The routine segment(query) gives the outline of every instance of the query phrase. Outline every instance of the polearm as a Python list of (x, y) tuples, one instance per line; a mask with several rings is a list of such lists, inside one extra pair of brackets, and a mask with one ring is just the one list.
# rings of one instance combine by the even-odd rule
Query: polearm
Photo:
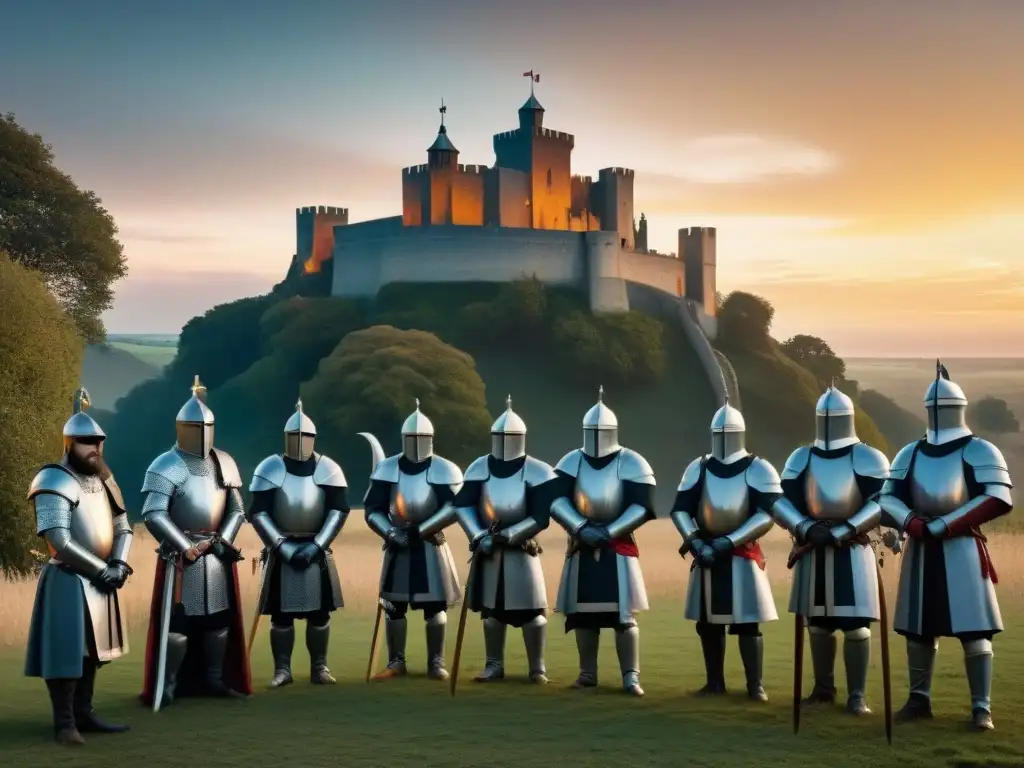
[[(465, 629), (468, 615), (469, 604), (476, 586), (478, 565), (482, 553), (478, 546), (471, 557), (469, 572), (467, 576), (462, 603), (450, 678), (450, 690), (451, 696), (455, 696), (458, 680)], [(488, 536), (497, 537), (498, 524), (496, 520), (491, 523), (488, 532)]]
[[(384, 612), (392, 612), (393, 606), (379, 595), (374, 626), (371, 638), (369, 658), (366, 675), (366, 683), (370, 681), (377, 663), (380, 629)], [(366, 439), (370, 446), (372, 455), (370, 473), (371, 477), (377, 465), (385, 458), (385, 454), (379, 441), (372, 433), (362, 432), (358, 434)]]
[(890, 656), (889, 651), (889, 620), (885, 593), (880, 564), (876, 562), (876, 568), (878, 583), (878, 592), (880, 624), (880, 639), (883, 685), (884, 717), (885, 732), (888, 743), (892, 745), (893, 716), (892, 709)]
[[(792, 713), (793, 733), (798, 734), (800, 726), (803, 672), (805, 617), (798, 611), (795, 615), (794, 650), (794, 672)], [(791, 570), (802, 557), (813, 550), (813, 545), (805, 544), (794, 549), (788, 559), (787, 567)]]

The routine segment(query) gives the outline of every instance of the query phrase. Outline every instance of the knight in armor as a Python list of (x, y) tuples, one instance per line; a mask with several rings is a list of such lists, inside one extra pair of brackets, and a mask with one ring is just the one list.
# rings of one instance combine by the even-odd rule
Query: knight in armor
[(37, 534), (44, 539), (51, 557), (40, 573), (29, 631), (25, 675), (44, 678), (50, 695), (56, 740), (63, 745), (84, 745), (83, 733), (119, 733), (129, 730), (127, 725), (109, 724), (98, 717), (92, 706), (97, 668), (128, 653), (128, 642), (118, 594), (131, 572), (128, 562), (133, 536), (120, 489), (102, 457), (106, 434), (85, 411), (89, 404), (87, 391), (79, 388), (74, 397), (74, 413), (63, 426), (64, 454), (58, 463), (46, 465), (34, 476), (27, 495), (35, 510)]
[(697, 695), (713, 695), (726, 693), (725, 673), (726, 633), (737, 636), (748, 696), (755, 701), (768, 701), (762, 682), (763, 660), (763, 639), (759, 625), (778, 618), (766, 571), (766, 562), (758, 540), (773, 527), (772, 508), (784, 498), (778, 474), (769, 462), (748, 452), (745, 447), (745, 422), (741, 412), (727, 402), (714, 414), (711, 424), (711, 453), (692, 460), (683, 473), (670, 518), (683, 538), (680, 555), (693, 555), (685, 604), (685, 618), (695, 622), (701, 644), (706, 673), (706, 684)]
[(291, 661), (295, 640), (294, 619), (306, 619), (306, 644), (310, 657), (310, 680), (316, 684), (332, 684), (336, 682), (327, 664), (331, 612), (343, 606), (340, 582), (331, 547), (348, 517), (347, 483), (341, 467), (327, 456), (314, 452), (316, 428), (299, 403), (284, 427), (285, 451), (263, 460), (256, 468), (250, 487), (252, 495), (248, 519), (263, 541), (263, 579), (258, 602), (258, 614), (271, 616), (270, 641), (275, 670), (270, 686), (276, 688), (293, 682)]
[(896, 717), (901, 721), (932, 717), (931, 684), (939, 637), (955, 637), (962, 643), (974, 725), (980, 729), (991, 729), (992, 638), (1004, 628), (994, 588), (997, 578), (980, 526), (1012, 511), (1012, 485), (1005, 459), (995, 445), (973, 434), (965, 422), (967, 400), (960, 386), (950, 380), (947, 371), (938, 361), (936, 377), (925, 394), (928, 425), (925, 437), (902, 448), (895, 457), (879, 500), (883, 524), (910, 538), (903, 553), (893, 624), (895, 631), (906, 638), (910, 691), (908, 700)]
[(475, 460), (466, 470), (464, 484), (453, 502), (461, 525), (469, 538), (471, 551), (479, 558), (473, 584), (469, 585), (468, 608), (482, 616), (486, 658), (484, 669), (474, 678), (478, 683), (503, 680), (507, 626), (522, 628), (530, 680), (541, 685), (547, 682), (545, 658), (547, 596), (544, 575), (539, 556), (542, 550), (535, 537), (549, 525), (551, 499), (546, 493), (553, 487), (549, 482), (557, 476), (547, 463), (526, 454), (526, 424), (513, 410), (509, 396), (506, 410), (491, 426), (491, 453)]
[(649, 609), (634, 531), (654, 516), (655, 477), (652, 468), (639, 453), (619, 445), (617, 417), (603, 401), (603, 386), (596, 404), (583, 416), (583, 447), (569, 452), (556, 464), (552, 490), (543, 489), (555, 499), (549, 510), (552, 518), (567, 531), (569, 538), (555, 609), (566, 617), (566, 632), (575, 631), (580, 671), (573, 688), (591, 688), (597, 686), (600, 630), (613, 627), (624, 692), (641, 697), (644, 692), (640, 684), (639, 630), (634, 613)]
[(242, 556), (233, 543), (246, 517), (241, 495), (242, 482), (236, 463), (228, 453), (214, 447), (214, 414), (205, 402), (205, 389), (196, 375), (191, 397), (176, 415), (176, 446), (156, 458), (147, 469), (142, 489), (144, 494), (143, 521), (160, 546), (150, 613), (142, 700), (151, 704), (160, 686), (159, 676), (161, 648), (165, 648), (163, 690), (159, 706), (167, 706), (177, 698), (194, 694), (237, 699), (253, 693), (243, 625), (237, 566)]
[(374, 464), (364, 502), (366, 524), (385, 541), (379, 595), (388, 605), (385, 629), (389, 665), (373, 679), (387, 679), (406, 674), (407, 610), (411, 608), (422, 612), (425, 619), (428, 677), (445, 681), (449, 676), (445, 663), (447, 610), (462, 598), (459, 578), (443, 530), (457, 520), (457, 513), (451, 503), (463, 485), (463, 474), (455, 464), (433, 452), (434, 429), (432, 423), (420, 410), (417, 399), (416, 408), (401, 427), (402, 453), (385, 458), (376, 439), (364, 432), (374, 452)]
[(816, 430), (814, 443), (797, 448), (788, 459), (782, 474), (782, 486), (787, 503), (777, 503), (772, 510), (777, 523), (788, 530), (796, 543), (789, 562), (795, 568), (788, 611), (803, 616), (808, 630), (815, 685), (804, 703), (834, 703), (836, 696), (834, 669), (837, 650), (836, 631), (844, 634), (843, 653), (847, 685), (847, 712), (856, 715), (867, 714), (866, 687), (871, 652), (871, 624), (880, 618), (878, 570), (867, 533), (879, 525), (882, 510), (875, 499), (888, 475), (889, 461), (882, 452), (860, 441), (855, 431), (855, 413), (853, 401), (833, 385), (819, 399), (816, 406)]

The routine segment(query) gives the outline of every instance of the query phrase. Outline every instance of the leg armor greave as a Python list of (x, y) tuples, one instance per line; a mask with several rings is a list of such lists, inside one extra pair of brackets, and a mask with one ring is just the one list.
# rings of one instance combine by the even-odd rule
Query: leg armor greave
[(473, 679), (478, 682), (488, 682), (503, 679), (504, 675), (504, 657), (507, 629), (507, 625), (492, 617), (482, 620), (486, 658), (485, 669)]
[(810, 626), (808, 630), (809, 644), (813, 671), (814, 683), (811, 694), (804, 700), (808, 703), (834, 703), (836, 695), (836, 690), (834, 676), (835, 659), (837, 651), (837, 640), (833, 632), (820, 627)]
[(406, 659), (406, 651), (408, 624), (408, 620), (404, 614), (399, 618), (393, 618), (389, 615), (385, 620), (385, 637), (388, 655), (388, 663), (385, 669), (374, 675), (374, 679), (385, 679), (406, 674), (407, 670)]
[(759, 634), (754, 635), (740, 635), (738, 639), (739, 650), (744, 669), (748, 694), (750, 698), (757, 701), (766, 702), (768, 698), (762, 684), (763, 668), (763, 637)]
[(244, 695), (229, 688), (224, 681), (224, 668), (229, 639), (229, 628), (218, 629), (203, 634), (203, 647), (205, 666), (205, 682), (208, 693), (217, 696), (228, 698), (240, 698)]
[(446, 680), (449, 676), (445, 664), (445, 646), (447, 615), (446, 611), (440, 611), (427, 619), (425, 623), (428, 667), (428, 676), (433, 679)]
[(294, 624), (286, 626), (272, 625), (270, 631), (270, 643), (274, 666), (274, 674), (270, 684), (271, 689), (293, 683), (291, 663), (295, 640), (295, 631)]
[(870, 712), (866, 702), (866, 687), (871, 655), (871, 632), (869, 628), (865, 627), (851, 630), (845, 633), (843, 649), (844, 662), (847, 684), (847, 712), (858, 715), (866, 714)]
[(544, 657), (546, 643), (547, 619), (543, 614), (533, 618), (522, 627), (524, 641), (529, 669), (529, 675), (532, 682), (540, 684), (547, 683), (546, 668)]
[(598, 682), (598, 659), (600, 639), (600, 631), (596, 629), (587, 629), (579, 628), (575, 630), (576, 642), (578, 650), (580, 671), (579, 675), (573, 686), (577, 688), (595, 687)]
[(167, 706), (173, 702), (177, 687), (178, 675), (188, 649), (188, 639), (186, 635), (178, 633), (168, 633), (168, 639), (166, 657), (165, 686), (163, 707)]
[(916, 719), (932, 717), (931, 700), (931, 685), (938, 643), (937, 639), (913, 639), (908, 637), (906, 642), (909, 680), (909, 696), (905, 705), (897, 714), (896, 718), (902, 722)]
[(330, 622), (318, 626), (307, 621), (306, 634), (306, 644), (310, 659), (310, 681), (315, 684), (335, 684), (336, 680), (331, 673), (327, 663), (327, 659), (330, 634)]
[(697, 623), (697, 632), (701, 642), (706, 674), (706, 685), (696, 693), (701, 696), (723, 694), (726, 690), (724, 667), (726, 648), (725, 626)]
[(991, 686), (993, 670), (993, 653), (991, 640), (981, 639), (964, 642), (963, 647), (966, 672), (971, 697), (972, 715), (976, 726), (983, 729), (989, 729), (993, 727), (991, 716)]
[(640, 634), (638, 625), (634, 622), (617, 628), (615, 638), (617, 655), (619, 662), (624, 692), (637, 696), (643, 696), (644, 692), (640, 684)]

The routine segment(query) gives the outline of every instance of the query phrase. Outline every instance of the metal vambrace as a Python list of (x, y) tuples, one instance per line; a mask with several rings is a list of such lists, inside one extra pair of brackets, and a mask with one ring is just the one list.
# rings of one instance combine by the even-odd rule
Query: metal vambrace
[(905, 527), (913, 513), (907, 505), (896, 497), (883, 492), (876, 500), (881, 510), (881, 524), (896, 530), (902, 535), (905, 531)]
[(371, 511), (366, 516), (366, 521), (369, 528), (384, 540), (387, 541), (388, 537), (388, 533), (392, 527), (391, 523), (386, 514), (379, 511)]
[(606, 527), (606, 531), (611, 539), (620, 539), (629, 535), (647, 521), (648, 517), (648, 512), (644, 507), (638, 504), (631, 504), (623, 513)]
[(44, 532), (45, 539), (54, 552), (56, 559), (87, 578), (94, 579), (107, 567), (107, 563), (72, 539), (70, 529), (66, 528), (53, 528)]
[(487, 529), (480, 525), (477, 510), (472, 507), (459, 507), (455, 510), (459, 525), (463, 530), (471, 543), (479, 540), (487, 533)]
[(344, 513), (336, 509), (332, 509), (328, 511), (326, 519), (321, 529), (314, 538), (314, 541), (321, 550), (327, 550), (338, 535), (339, 535), (347, 519), (348, 513)]
[(168, 513), (170, 498), (164, 494), (152, 490), (147, 496), (143, 511), (143, 518), (147, 529), (159, 543), (171, 548), (179, 553), (183, 554), (192, 547), (192, 543), (174, 523), (170, 518)]
[(266, 548), (270, 551), (277, 550), (286, 539), (271, 517), (268, 512), (262, 511), (251, 516), (250, 523), (260, 538)]
[(1008, 490), (1005, 486), (997, 485), (986, 485), (982, 494), (972, 499), (955, 510), (940, 517), (948, 531), (954, 531), (964, 528), (977, 527), (1008, 512), (1012, 509), (1012, 501)]
[(552, 504), (550, 509), (551, 517), (563, 527), (571, 536), (576, 536), (587, 522), (587, 521), (573, 506), (569, 499), (563, 496), (555, 500)]
[(220, 539), (232, 546), (245, 520), (244, 508), (239, 490), (235, 488), (231, 488), (228, 493), (227, 508), (227, 514), (221, 525), (218, 535)]
[(762, 510), (758, 510), (734, 531), (725, 537), (732, 543), (733, 547), (737, 548), (762, 537), (772, 528), (774, 522), (770, 514)]
[(698, 527), (691, 514), (681, 509), (677, 509), (670, 513), (670, 518), (686, 545), (690, 545), (699, 532)]
[(805, 516), (784, 496), (780, 496), (773, 503), (769, 512), (774, 521), (781, 527), (788, 531), (802, 541), (815, 521)]
[(510, 546), (514, 547), (518, 546), (537, 535), (542, 529), (541, 525), (534, 517), (528, 517), (502, 530), (501, 533)]
[(876, 501), (871, 500), (846, 521), (851, 527), (856, 535), (862, 534), (878, 526), (882, 518), (882, 509)]
[(420, 538), (427, 538), (441, 531), (456, 521), (457, 517), (457, 509), (450, 503), (446, 503), (442, 508), (437, 511), (426, 520), (419, 524), (418, 531)]
[(133, 541), (133, 531), (128, 519), (127, 514), (123, 514), (114, 519), (114, 542), (111, 557), (111, 561), (117, 561), (127, 565), (129, 561), (129, 557)]

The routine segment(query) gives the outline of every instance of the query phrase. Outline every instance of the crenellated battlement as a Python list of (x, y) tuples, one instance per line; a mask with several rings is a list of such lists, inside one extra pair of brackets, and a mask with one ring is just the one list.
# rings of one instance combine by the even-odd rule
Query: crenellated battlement
[(613, 176), (620, 176), (628, 178), (633, 178), (635, 175), (635, 170), (622, 167), (610, 167), (599, 170), (599, 178), (602, 179)]
[(420, 164), (403, 168), (402, 171), (403, 178), (423, 174), (428, 172), (429, 168), (428, 164)]
[(458, 164), (458, 173), (466, 175), (484, 175), (489, 171), (489, 167), (485, 165), (473, 164)]
[(311, 206), (301, 207), (296, 209), (296, 215), (303, 216), (316, 215), (318, 214), (336, 216), (348, 216), (350, 209), (332, 206), (322, 206)]
[(573, 174), (570, 181), (583, 184), (593, 184), (593, 177), (587, 175)]
[[(463, 175), (483, 176), (491, 169), (488, 166), (479, 164), (458, 164), (456, 172)], [(430, 167), (427, 163), (403, 168), (402, 171), (403, 178), (409, 178), (415, 176), (427, 174), (430, 172)]]
[(698, 237), (706, 235), (712, 239), (716, 236), (716, 227), (695, 227), (682, 228), (679, 233), (685, 233), (686, 236), (692, 238)]
[(546, 128), (535, 128), (530, 131), (525, 131), (521, 128), (502, 132), (493, 135), (494, 142), (504, 142), (517, 140), (526, 135), (530, 135), (562, 141), (574, 146), (575, 138), (573, 134)]

